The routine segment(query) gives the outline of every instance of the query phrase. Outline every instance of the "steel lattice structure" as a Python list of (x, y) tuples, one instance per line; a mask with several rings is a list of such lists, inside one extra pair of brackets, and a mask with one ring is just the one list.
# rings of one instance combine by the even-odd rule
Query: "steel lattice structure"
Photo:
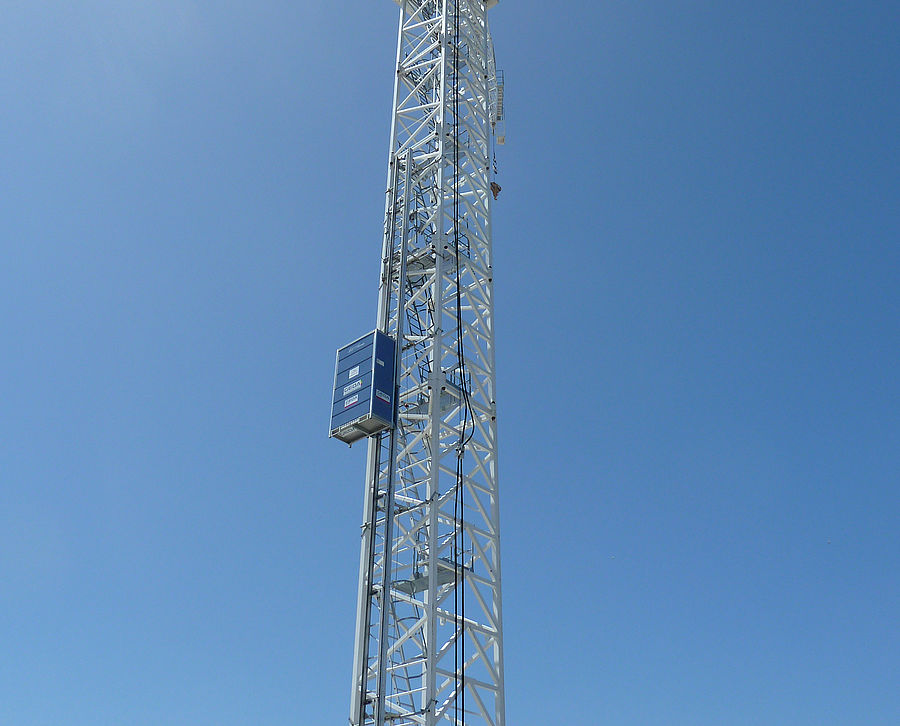
[(398, 418), (396, 428), (369, 438), (350, 723), (400, 726), (454, 724), (504, 726), (504, 701), (491, 231), (491, 160), (494, 126), (503, 113), (487, 13), (497, 0), (401, 0), (377, 327), (398, 341)]

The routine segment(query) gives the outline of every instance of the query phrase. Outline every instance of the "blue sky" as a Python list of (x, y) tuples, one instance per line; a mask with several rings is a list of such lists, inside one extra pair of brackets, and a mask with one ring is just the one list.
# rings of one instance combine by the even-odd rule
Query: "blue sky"
[[(494, 210), (508, 720), (510, 724), (861, 726), (900, 723), (900, 381), (900, 140), (900, 12), (888, 3), (544, 2), (505, 0), (492, 13), (498, 60), (507, 77), (507, 144), (497, 155), (503, 192)], [(325, 439), (334, 350), (374, 325), (397, 8), (391, 2), (7, 2), (0, 5), (0, 148), (0, 337), (0, 724), (15, 726), (346, 724), (364, 453)]]

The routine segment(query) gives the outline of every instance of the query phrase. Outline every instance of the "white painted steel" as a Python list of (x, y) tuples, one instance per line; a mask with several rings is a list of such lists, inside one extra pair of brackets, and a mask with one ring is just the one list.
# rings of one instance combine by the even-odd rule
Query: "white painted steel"
[[(381, 275), (377, 326), (398, 341), (398, 423), (395, 430), (370, 438), (365, 488), (350, 723), (354, 725), (429, 726), (447, 723), (470, 726), (505, 726), (503, 667), (491, 232), (491, 172), (492, 130), (497, 114), (496, 74), (486, 4), (481, 0), (401, 0)], [(458, 496), (463, 502), (462, 518), (458, 516)]]
[[(485, 5), (488, 10), (498, 4), (499, 0), (485, 0)], [(403, 0), (394, 0), (395, 4), (402, 5)]]

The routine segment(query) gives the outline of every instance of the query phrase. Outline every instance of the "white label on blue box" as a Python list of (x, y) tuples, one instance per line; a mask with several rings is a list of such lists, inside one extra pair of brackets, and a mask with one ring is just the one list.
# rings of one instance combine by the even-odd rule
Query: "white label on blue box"
[(390, 404), (391, 399), (389, 395), (377, 389), (375, 393), (376, 397)]
[(376, 358), (376, 363), (381, 366), (383, 367), (385, 365), (384, 361), (378, 358)]
[(346, 396), (350, 393), (361, 388), (362, 384), (362, 380), (360, 379), (351, 384), (344, 387), (342, 395)]
[(359, 373), (360, 368), (358, 365), (352, 368), (351, 368), (348, 374), (348, 378), (351, 379), (360, 374)]
[(344, 408), (349, 407), (357, 403), (359, 399), (359, 395), (358, 394), (348, 398), (344, 402)]

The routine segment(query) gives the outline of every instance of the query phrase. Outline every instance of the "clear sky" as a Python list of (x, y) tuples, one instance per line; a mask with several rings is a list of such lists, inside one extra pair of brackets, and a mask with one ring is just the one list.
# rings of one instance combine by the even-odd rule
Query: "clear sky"
[[(498, 155), (502, 193), (494, 209), (508, 720), (510, 726), (890, 726), (900, 723), (900, 270), (900, 6), (891, 2), (503, 1), (492, 13), (498, 59), (507, 79), (507, 144)], [(374, 327), (397, 8), (389, 1), (1, 0), (0, 5), (0, 588), (0, 726), (257, 726), (347, 724), (364, 452), (326, 439), (334, 349)]]

